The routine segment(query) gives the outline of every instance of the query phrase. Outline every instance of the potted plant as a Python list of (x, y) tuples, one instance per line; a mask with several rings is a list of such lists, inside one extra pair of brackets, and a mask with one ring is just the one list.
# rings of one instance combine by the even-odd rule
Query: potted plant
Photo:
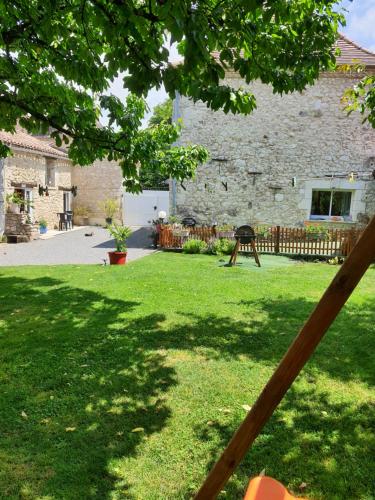
[(105, 220), (107, 225), (108, 225), (112, 224), (114, 215), (118, 212), (119, 208), (119, 203), (114, 199), (109, 198), (101, 202), (100, 205), (101, 208), (105, 214)]
[(89, 220), (88, 215), (89, 217), (89, 211), (87, 207), (85, 206), (78, 206), (74, 209), (74, 213), (75, 223), (77, 225), (85, 225), (83, 226), (89, 225)]
[(21, 206), (33, 208), (33, 207), (32, 203), (28, 200), (27, 200), (18, 193), (14, 192), (12, 193), (7, 194), (6, 198), (7, 206), (7, 212), (10, 213), (20, 213), (21, 211)]
[(47, 221), (43, 218), (42, 217), (39, 221), (39, 232), (40, 234), (44, 234), (47, 233)]
[(234, 230), (232, 225), (228, 224), (224, 224), (222, 225), (217, 227), (216, 229), (218, 238), (230, 238), (228, 239), (234, 238), (235, 234), (235, 230)]
[(126, 241), (132, 232), (130, 228), (125, 226), (114, 224), (112, 224), (107, 227), (110, 234), (114, 239), (116, 247), (115, 251), (108, 252), (110, 263), (112, 265), (125, 265), (126, 261), (127, 252)]

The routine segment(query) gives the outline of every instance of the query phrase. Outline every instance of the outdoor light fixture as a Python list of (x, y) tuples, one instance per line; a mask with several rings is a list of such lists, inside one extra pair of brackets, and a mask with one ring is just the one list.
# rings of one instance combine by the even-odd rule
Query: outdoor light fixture
[(38, 192), (39, 196), (49, 196), (48, 186), (46, 185), (44, 188), (43, 186), (39, 184), (38, 188)]
[(70, 191), (75, 198), (77, 196), (77, 192), (78, 188), (77, 186), (72, 186), (70, 190)]
[(165, 211), (162, 210), (158, 212), (158, 217), (161, 221), (162, 222), (163, 222), (167, 215)]
[(350, 172), (349, 176), (348, 177), (348, 181), (351, 182), (355, 182), (355, 178), (356, 174), (354, 172)]

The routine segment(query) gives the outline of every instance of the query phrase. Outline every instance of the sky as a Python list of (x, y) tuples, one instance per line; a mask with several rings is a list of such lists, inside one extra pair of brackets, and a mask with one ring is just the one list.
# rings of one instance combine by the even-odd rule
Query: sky
[(346, 36), (361, 46), (375, 52), (375, 0), (353, 0), (353, 2), (346, 0), (341, 4), (349, 11), (346, 12), (347, 26), (341, 29), (341, 30)]
[[(345, 15), (347, 22), (346, 26), (339, 29), (342, 33), (362, 47), (375, 52), (375, 0), (343, 0), (340, 5), (346, 10)], [(150, 108), (150, 112), (145, 116), (144, 125), (146, 125), (148, 119), (152, 113), (153, 107), (166, 99), (167, 95), (164, 89), (152, 89), (147, 98), (147, 102)], [(122, 87), (122, 80), (119, 78), (113, 82), (110, 92), (122, 99), (126, 96), (126, 92)], [(176, 60), (178, 56), (176, 49), (172, 47), (170, 60)]]

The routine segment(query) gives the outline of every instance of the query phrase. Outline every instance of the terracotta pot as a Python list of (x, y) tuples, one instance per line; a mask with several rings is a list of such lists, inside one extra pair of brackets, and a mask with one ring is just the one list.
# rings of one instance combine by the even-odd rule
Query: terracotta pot
[(120, 252), (115, 251), (111, 252), (108, 252), (109, 257), (110, 265), (125, 265), (126, 262), (127, 252)]

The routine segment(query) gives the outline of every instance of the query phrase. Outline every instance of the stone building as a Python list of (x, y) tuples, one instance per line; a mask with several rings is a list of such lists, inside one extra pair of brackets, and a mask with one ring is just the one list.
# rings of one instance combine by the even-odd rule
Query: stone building
[[(345, 90), (357, 81), (355, 74), (336, 71), (323, 73), (317, 82), (304, 91), (281, 96), (273, 94), (271, 86), (256, 82), (249, 86), (234, 72), (226, 72), (225, 82), (234, 87), (249, 88), (257, 97), (257, 109), (249, 116), (234, 115), (211, 111), (201, 102), (195, 103), (184, 97), (177, 96), (174, 105), (175, 118), (181, 117), (183, 124), (181, 144), (198, 143), (207, 147), (210, 152), (210, 161), (198, 169), (195, 179), (181, 183), (173, 183), (171, 197), (171, 210), (181, 216), (194, 216), (199, 223), (228, 223), (232, 224), (261, 223), (299, 226), (310, 220), (333, 221), (348, 225), (358, 221), (365, 222), (375, 211), (375, 132), (358, 114), (346, 115), (340, 100)], [(350, 64), (360, 61), (366, 65), (369, 72), (375, 71), (375, 55), (341, 36), (338, 42), (341, 52), (337, 64)]]
[(91, 165), (86, 167), (74, 167), (72, 170), (72, 184), (78, 187), (77, 194), (74, 200), (74, 207), (84, 207), (88, 209), (89, 215), (89, 224), (104, 224), (106, 215), (103, 210), (103, 202), (108, 199), (113, 199), (117, 201), (119, 209), (114, 218), (115, 222), (122, 223), (123, 187), (123, 179), (121, 169), (117, 163), (105, 160), (95, 162)]
[[(74, 210), (79, 206), (88, 208), (89, 224), (103, 224), (105, 217), (101, 204), (106, 198), (115, 198), (120, 208), (122, 204), (122, 177), (120, 167), (114, 162), (103, 161), (97, 162), (92, 166), (86, 167), (73, 166), (66, 152), (49, 144), (50, 139), (31, 136), (18, 127), (16, 134), (0, 131), (0, 140), (9, 146), (12, 151), (12, 155), (6, 158), (0, 159), (0, 237), (4, 232), (30, 235), (32, 224), (25, 227), (26, 221), (34, 223), (44, 219), (50, 229), (58, 228), (59, 220), (58, 214), (70, 210)], [(7, 194), (18, 193), (27, 203), (21, 207), (21, 214), (11, 214), (7, 201)], [(120, 209), (115, 219), (121, 221), (122, 213)]]

